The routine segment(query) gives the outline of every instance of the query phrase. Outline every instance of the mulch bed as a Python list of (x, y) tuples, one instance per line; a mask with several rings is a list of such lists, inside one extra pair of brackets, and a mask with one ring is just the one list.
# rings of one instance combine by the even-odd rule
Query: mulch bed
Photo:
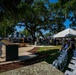
[(38, 47), (34, 47), (34, 48), (26, 52), (31, 52), (33, 54), (37, 53), (35, 52), (40, 48)]
[(39, 54), (41, 53), (36, 53), (36, 52), (39, 48), (40, 47), (35, 47), (35, 48), (29, 51), (30, 52), (34, 54), (34, 53), (38, 55), (37, 57), (23, 61), (19, 62), (14, 62), (9, 64), (1, 65), (0, 66), (0, 72), (2, 72), (15, 69), (26, 66), (31, 65), (35, 63), (37, 63), (43, 61), (43, 59), (44, 59), (48, 56), (50, 55)]

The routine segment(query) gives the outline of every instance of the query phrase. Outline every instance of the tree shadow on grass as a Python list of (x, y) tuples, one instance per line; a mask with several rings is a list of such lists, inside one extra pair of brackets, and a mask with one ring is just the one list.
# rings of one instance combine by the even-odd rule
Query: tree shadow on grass
[(58, 49), (56, 49), (50, 50), (50, 49), (46, 51), (37, 52), (36, 54), (40, 57), (38, 58), (42, 58), (42, 61), (46, 61), (47, 63), (52, 64), (52, 63), (56, 58), (57, 60), (57, 56), (58, 57), (60, 53), (58, 53)]
[(33, 53), (37, 55), (37, 57), (23, 61), (26, 63), (21, 63), (25, 65), (30, 65), (40, 62), (45, 61), (50, 64), (52, 64), (53, 61), (59, 56), (58, 49), (54, 49), (52, 50), (48, 49), (50, 50), (44, 51)]

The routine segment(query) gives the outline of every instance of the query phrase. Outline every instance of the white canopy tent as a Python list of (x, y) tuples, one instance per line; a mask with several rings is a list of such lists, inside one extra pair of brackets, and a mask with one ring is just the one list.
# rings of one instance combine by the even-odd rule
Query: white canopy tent
[(54, 35), (53, 38), (58, 38), (71, 37), (76, 37), (76, 31), (70, 28), (69, 28), (67, 29), (66, 29)]

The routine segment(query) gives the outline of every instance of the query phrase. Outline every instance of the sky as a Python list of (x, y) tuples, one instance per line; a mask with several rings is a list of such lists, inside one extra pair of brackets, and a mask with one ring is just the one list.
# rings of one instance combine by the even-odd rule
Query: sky
[(55, 3), (53, 2), (58, 2), (58, 0), (49, 0), (49, 1)]
[[(64, 25), (67, 27), (65, 28), (69, 28), (69, 24), (71, 23), (67, 18), (66, 21), (65, 20)], [(18, 32), (24, 30), (24, 27), (22, 27), (16, 26), (16, 28)], [(54, 3), (58, 1), (59, 0), (50, 0), (51, 3)]]

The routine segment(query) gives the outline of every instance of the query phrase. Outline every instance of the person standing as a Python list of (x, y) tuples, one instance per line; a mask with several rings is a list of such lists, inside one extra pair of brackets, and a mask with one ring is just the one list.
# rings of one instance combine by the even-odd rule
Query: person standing
[(69, 46), (69, 44), (68, 40), (65, 40), (65, 41), (60, 50), (59, 49), (60, 52), (64, 50), (67, 50)]
[(68, 50), (69, 54), (73, 55), (73, 51), (75, 50), (75, 46), (74, 41), (76, 40), (72, 39), (70, 41), (70, 46), (69, 44)]

